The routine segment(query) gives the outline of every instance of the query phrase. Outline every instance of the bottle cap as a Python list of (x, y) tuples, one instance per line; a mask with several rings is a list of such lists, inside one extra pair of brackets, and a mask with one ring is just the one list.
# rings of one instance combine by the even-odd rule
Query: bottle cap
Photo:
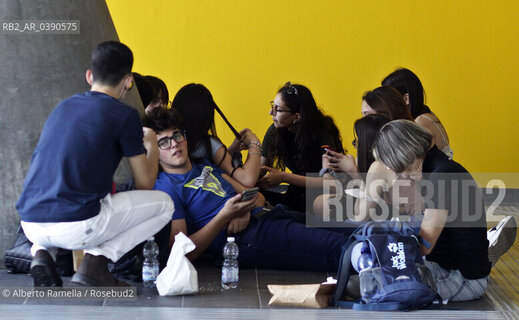
[(235, 241), (235, 237), (227, 237), (227, 241), (230, 242), (234, 242)]

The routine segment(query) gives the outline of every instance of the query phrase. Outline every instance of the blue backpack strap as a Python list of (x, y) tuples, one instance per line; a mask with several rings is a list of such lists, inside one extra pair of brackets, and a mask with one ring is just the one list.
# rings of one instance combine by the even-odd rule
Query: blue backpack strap
[(360, 226), (361, 230), (359, 233), (365, 237), (369, 236), (370, 235), (372, 230), (375, 223), (376, 222), (370, 221), (372, 222), (365, 223), (361, 228)]
[(404, 310), (409, 309), (407, 305), (397, 302), (379, 302), (375, 303), (353, 303), (352, 309), (354, 310), (361, 311), (387, 311)]
[(353, 241), (348, 247), (344, 247), (341, 255), (341, 259), (339, 263), (339, 266), (337, 274), (337, 282), (336, 289), (333, 300), (333, 304), (336, 306), (339, 306), (338, 302), (339, 303), (348, 283), (351, 269), (351, 255), (353, 248), (358, 241)]
[(419, 236), (419, 241), (422, 245), (428, 249), (431, 248), (431, 244), (425, 239), (423, 237)]

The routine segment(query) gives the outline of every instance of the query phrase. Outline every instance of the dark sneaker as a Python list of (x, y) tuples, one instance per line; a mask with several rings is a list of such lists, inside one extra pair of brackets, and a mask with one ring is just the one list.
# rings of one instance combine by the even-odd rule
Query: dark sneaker
[(508, 251), (513, 244), (515, 240), (517, 233), (517, 225), (515, 219), (511, 216), (507, 216), (498, 223), (497, 226), (487, 231), (487, 238), (489, 242), (488, 254), (490, 263), (494, 266), (502, 255)]
[(33, 278), (33, 283), (34, 287), (61, 287), (63, 283), (56, 270), (55, 264), (50, 254), (45, 250), (38, 250), (33, 258), (30, 269), (30, 273)]
[(71, 282), (82, 286), (95, 287), (130, 287), (129, 283), (116, 279), (109, 271), (107, 266), (109, 260), (103, 256), (94, 256), (88, 253), (86, 253), (77, 271), (71, 279)]

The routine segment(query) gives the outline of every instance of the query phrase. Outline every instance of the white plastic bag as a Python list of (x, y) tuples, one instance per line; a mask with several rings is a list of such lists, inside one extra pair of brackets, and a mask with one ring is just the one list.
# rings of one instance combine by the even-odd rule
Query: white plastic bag
[(162, 296), (193, 294), (198, 292), (198, 284), (197, 271), (191, 263), (185, 256), (188, 253), (194, 250), (196, 246), (185, 234), (180, 233), (175, 236), (175, 240), (168, 259), (167, 265), (158, 276), (156, 281), (156, 285), (158, 292)]

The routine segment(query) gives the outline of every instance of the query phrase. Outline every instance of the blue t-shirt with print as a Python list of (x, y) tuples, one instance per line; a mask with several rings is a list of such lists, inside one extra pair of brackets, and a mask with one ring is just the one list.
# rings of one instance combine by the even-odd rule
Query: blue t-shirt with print
[(24, 188), (16, 206), (22, 221), (31, 222), (61, 222), (80, 221), (96, 216), (100, 210), (100, 200), (111, 191), (113, 175), (122, 157), (131, 157), (144, 153), (142, 125), (137, 111), (110, 96), (99, 92), (90, 91), (85, 93), (75, 95), (59, 103), (49, 116), (44, 126), (38, 143), (32, 157), (31, 164), (24, 183)]
[(201, 229), (215, 217), (225, 204), (228, 199), (236, 195), (232, 185), (222, 177), (223, 171), (206, 161), (201, 163), (193, 164), (192, 170), (185, 174), (171, 174), (164, 172), (160, 173), (153, 189), (163, 191), (170, 195), (175, 205), (175, 210), (172, 220), (185, 219), (189, 235)]

